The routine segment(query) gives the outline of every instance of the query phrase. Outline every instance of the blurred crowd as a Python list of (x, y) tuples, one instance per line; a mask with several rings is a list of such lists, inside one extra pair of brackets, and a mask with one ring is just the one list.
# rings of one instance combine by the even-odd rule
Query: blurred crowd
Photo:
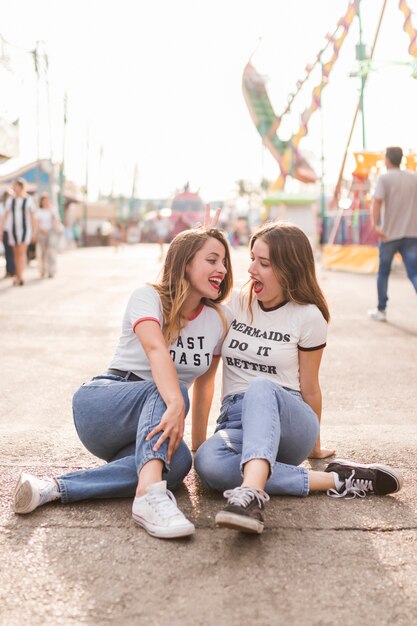
[[(113, 246), (116, 252), (121, 244), (154, 243), (159, 245), (161, 261), (164, 257), (164, 248), (178, 233), (196, 226), (197, 214), (191, 215), (177, 211), (166, 210), (149, 212), (141, 219), (130, 218), (125, 221), (105, 218), (95, 220), (81, 216), (68, 216), (62, 221), (57, 207), (53, 205), (49, 194), (45, 192), (37, 197), (28, 193), (25, 179), (19, 178), (0, 196), (0, 238), (2, 242), (5, 262), (4, 279), (11, 279), (14, 286), (23, 286), (25, 269), (29, 263), (36, 260), (40, 279), (53, 278), (57, 270), (57, 254), (60, 249), (82, 246)], [(220, 227), (225, 233), (231, 246), (245, 245), (249, 242), (250, 232), (247, 221), (242, 219), (220, 223)], [(198, 218), (202, 220), (202, 215), (198, 214)]]
[(4, 251), (5, 261), (5, 279), (12, 279), (14, 286), (24, 286), (24, 274), (27, 263), (36, 257), (39, 271), (40, 278), (53, 278), (56, 273), (56, 262), (59, 240), (64, 230), (58, 211), (52, 204), (49, 194), (45, 192), (40, 195), (37, 201), (26, 192), (26, 182), (22, 177), (14, 181), (11, 188), (3, 193), (0, 203), (0, 229)]

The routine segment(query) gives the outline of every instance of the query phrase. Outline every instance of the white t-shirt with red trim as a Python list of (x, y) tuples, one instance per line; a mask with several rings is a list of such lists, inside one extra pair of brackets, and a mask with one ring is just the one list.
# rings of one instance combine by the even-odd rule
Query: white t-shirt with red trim
[[(168, 348), (178, 374), (179, 379), (189, 388), (195, 379), (205, 373), (211, 365), (213, 355), (219, 356), (224, 332), (223, 325), (220, 315), (215, 309), (203, 305), (198, 313), (181, 331), (180, 335)], [(163, 328), (163, 317), (162, 306), (159, 294), (153, 287), (146, 285), (135, 290), (131, 296), (126, 309), (122, 325), (122, 332), (114, 355), (108, 368), (131, 372), (145, 380), (152, 380), (152, 374), (149, 362), (142, 346), (135, 333), (135, 327), (144, 320), (155, 320)]]
[(326, 345), (327, 331), (327, 323), (317, 306), (312, 304), (299, 305), (293, 302), (287, 302), (271, 310), (264, 310), (255, 298), (252, 303), (253, 318), (251, 319), (247, 304), (247, 296), (242, 296), (235, 290), (228, 305), (230, 326), (222, 347), (223, 371), (223, 381), (222, 396), (244, 393), (252, 379), (261, 377), (266, 378), (282, 386), (300, 391), (299, 368), (299, 350), (311, 351), (321, 349)]

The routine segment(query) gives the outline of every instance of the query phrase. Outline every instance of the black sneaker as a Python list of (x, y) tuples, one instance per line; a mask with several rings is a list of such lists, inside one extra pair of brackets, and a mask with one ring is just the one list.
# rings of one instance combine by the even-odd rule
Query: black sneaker
[(328, 465), (325, 471), (337, 473), (343, 484), (339, 489), (334, 488), (327, 491), (327, 495), (333, 497), (348, 497), (346, 498), (364, 497), (369, 493), (377, 495), (385, 495), (398, 492), (402, 487), (403, 479), (400, 473), (395, 469), (391, 467), (379, 464), (360, 464), (341, 459), (337, 459)]
[(264, 491), (245, 487), (237, 487), (237, 488), (225, 491), (223, 495), (228, 499), (227, 504), (222, 511), (217, 514), (215, 520), (217, 526), (230, 528), (244, 532), (262, 534), (264, 527), (264, 518), (263, 513), (264, 505), (270, 498)]

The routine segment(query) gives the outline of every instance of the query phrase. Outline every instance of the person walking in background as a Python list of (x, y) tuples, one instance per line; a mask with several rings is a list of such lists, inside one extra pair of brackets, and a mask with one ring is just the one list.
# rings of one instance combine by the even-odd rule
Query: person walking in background
[(26, 192), (26, 181), (20, 178), (13, 182), (14, 197), (7, 200), (6, 205), (6, 210), (0, 225), (0, 232), (5, 228), (8, 233), (9, 241), (13, 248), (16, 274), (14, 278), (14, 285), (22, 286), (24, 283), (23, 276), (27, 261), (27, 248), (29, 243), (35, 240), (36, 232), (35, 206), (33, 200)]
[(378, 301), (377, 308), (368, 310), (369, 317), (376, 321), (386, 321), (386, 309), (388, 298), (388, 281), (394, 256), (398, 251), (402, 257), (408, 277), (417, 293), (417, 173), (400, 169), (403, 153), (401, 147), (387, 147), (385, 155), (385, 161), (387, 173), (380, 176), (377, 182), (371, 212), (371, 226), (379, 240), (379, 264), (377, 280), (377, 289)]
[(119, 247), (122, 241), (122, 235), (121, 226), (119, 222), (115, 221), (113, 225), (112, 236), (111, 238), (114, 251), (114, 252), (118, 253)]
[(62, 225), (57, 211), (52, 207), (49, 194), (45, 192), (40, 195), (39, 208), (36, 213), (36, 217), (38, 226), (37, 239), (37, 251), (38, 267), (41, 278), (53, 278), (56, 273), (56, 264), (58, 241), (59, 236), (62, 231)]
[(189, 229), (190, 227), (190, 223), (188, 223), (182, 215), (179, 215), (176, 220), (173, 227), (172, 235), (175, 236), (184, 230)]
[(177, 507), (173, 494), (168, 490), (179, 486), (191, 468), (192, 460), (191, 453), (183, 440), (184, 420), (189, 404), (187, 389), (193, 384), (193, 401), (199, 405), (207, 394), (207, 374), (218, 359), (225, 330), (225, 322), (217, 307), (229, 294), (232, 284), (230, 255), (226, 239), (216, 230), (184, 230), (170, 245), (159, 282), (138, 288), (131, 296), (124, 317), (121, 336), (107, 373), (94, 378), (75, 393), (73, 400), (74, 419), (79, 437), (88, 450), (108, 463), (93, 469), (73, 472), (56, 478), (41, 480), (24, 472), (20, 475), (14, 495), (14, 509), (16, 513), (25, 514), (48, 502), (59, 500), (65, 503), (94, 498), (133, 497), (132, 519), (152, 535), (163, 539), (194, 534), (194, 526)]
[(72, 230), (72, 237), (77, 248), (81, 245), (81, 229), (79, 221), (78, 220), (73, 223)]
[(322, 405), (319, 370), (326, 339), (329, 310), (316, 278), (313, 252), (307, 236), (297, 226), (283, 222), (266, 225), (253, 235), (250, 242), (250, 279), (242, 293), (234, 292), (229, 305), (231, 323), (222, 348), (223, 372), (222, 404), (215, 434), (204, 442), (211, 397), (199, 406), (198, 422), (202, 430), (194, 431), (195, 469), (207, 487), (224, 492), (228, 504), (216, 515), (216, 524), (249, 533), (262, 533), (264, 526), (263, 510), (271, 495), (307, 496), (311, 491), (326, 492), (329, 496), (340, 498), (364, 497), (368, 494), (384, 495), (400, 491), (403, 479), (397, 470), (380, 464), (364, 465), (345, 460), (333, 460), (323, 472), (298, 466), (309, 457), (322, 459), (333, 455), (335, 451), (322, 449), (320, 439), (320, 424)]
[[(15, 277), (15, 266), (13, 248), (9, 242), (9, 235), (7, 230), (3, 228), (2, 233), (2, 241), (4, 249), (5, 258), (6, 264), (6, 269), (4, 278)], [(11, 195), (9, 191), (5, 191), (2, 197), (0, 204), (0, 224), (1, 222), (6, 210), (6, 204), (7, 200)]]
[(168, 227), (167, 223), (163, 218), (160, 212), (158, 212), (155, 219), (154, 226), (157, 242), (159, 244), (160, 252), (160, 261), (163, 261), (164, 257), (164, 243), (166, 242), (168, 234)]

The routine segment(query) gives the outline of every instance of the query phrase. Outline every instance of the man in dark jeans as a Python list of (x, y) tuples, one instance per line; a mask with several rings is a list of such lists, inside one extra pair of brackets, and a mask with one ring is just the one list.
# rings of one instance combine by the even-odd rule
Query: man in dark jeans
[(380, 176), (377, 182), (371, 213), (371, 225), (379, 240), (379, 265), (377, 281), (378, 303), (377, 308), (368, 310), (368, 314), (371, 319), (378, 321), (386, 321), (386, 307), (388, 299), (388, 280), (394, 255), (399, 252), (402, 257), (408, 276), (417, 294), (417, 173), (400, 169), (403, 153), (401, 147), (390, 147), (386, 149), (385, 160), (387, 173)]

